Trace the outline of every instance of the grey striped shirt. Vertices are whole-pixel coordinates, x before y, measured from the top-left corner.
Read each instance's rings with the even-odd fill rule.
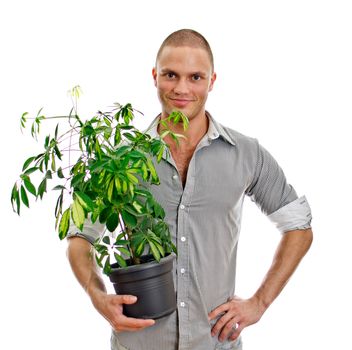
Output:
[[[198,144],[189,165],[185,187],[183,188],[176,166],[171,154],[156,165],[161,184],[151,187],[154,196],[165,209],[167,221],[178,249],[177,263],[174,267],[174,279],[177,290],[178,310],[171,315],[158,320],[154,326],[139,332],[112,333],[112,349],[145,350],[184,350],[241,349],[241,340],[220,343],[216,337],[211,337],[211,325],[208,320],[208,312],[227,301],[235,292],[236,257],[241,221],[241,216],[244,198],[247,194],[279,229],[283,233],[290,230],[310,228],[311,214],[307,200],[303,197],[298,198],[292,186],[287,183],[283,172],[271,155],[254,139],[243,135],[218,123],[207,113],[209,120],[208,132]],[[92,242],[102,230],[102,225],[98,224],[93,226],[86,225],[83,234],[72,230],[71,235],[80,235]],[[151,136],[158,136],[156,125],[150,132]]]

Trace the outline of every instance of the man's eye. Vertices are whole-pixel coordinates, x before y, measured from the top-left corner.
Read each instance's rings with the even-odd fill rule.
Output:
[[[175,77],[175,74],[170,72],[168,74],[167,72],[167,77],[170,78],[170,79]]]
[[[194,75],[193,76],[193,80],[197,81],[201,79],[200,75],[196,74]]]

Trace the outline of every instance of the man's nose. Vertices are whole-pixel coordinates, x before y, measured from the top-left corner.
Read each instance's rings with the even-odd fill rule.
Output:
[[[176,84],[174,88],[174,92],[179,95],[186,94],[190,91],[189,90],[188,84],[186,79],[179,79]]]

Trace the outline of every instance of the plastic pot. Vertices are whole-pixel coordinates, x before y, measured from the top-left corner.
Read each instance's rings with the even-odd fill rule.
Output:
[[[159,263],[155,260],[137,265],[129,266],[125,268],[121,268],[116,264],[112,264],[112,271],[109,276],[110,280],[113,284],[116,294],[125,295],[133,295],[137,297],[137,302],[131,305],[123,304],[123,314],[129,317],[149,319],[157,319],[168,315],[176,310],[176,295],[173,280],[173,276],[172,272],[175,255],[171,254],[161,259]],[[141,258],[147,261],[150,256],[146,256]]]

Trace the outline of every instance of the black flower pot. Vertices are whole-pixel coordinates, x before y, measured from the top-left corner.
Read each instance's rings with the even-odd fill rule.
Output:
[[[171,254],[161,259],[159,263],[154,260],[137,265],[129,266],[125,268],[121,268],[116,264],[112,264],[112,271],[109,277],[114,286],[116,294],[125,295],[133,295],[138,298],[136,303],[131,305],[123,304],[124,314],[129,317],[149,319],[157,319],[170,314],[176,310],[176,295],[173,280],[172,268],[175,255]],[[148,261],[148,256],[142,259]]]

